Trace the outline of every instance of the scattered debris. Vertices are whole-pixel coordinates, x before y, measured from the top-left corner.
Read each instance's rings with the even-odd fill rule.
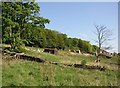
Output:
[[[29,60],[30,61],[43,62],[43,63],[46,62],[42,59],[37,57],[26,55],[23,53],[19,53],[7,51],[4,50],[3,53],[3,55],[8,55],[8,58],[15,59],[15,58],[20,59]]]
[[[93,66],[78,64],[66,64],[54,62],[48,62],[40,58],[32,56],[26,55],[23,53],[19,53],[7,51],[4,50],[3,53],[4,57],[6,54],[8,57],[9,58],[14,59],[14,58],[27,60],[32,61],[40,62],[45,63],[45,62],[51,64],[58,65],[59,64],[63,64],[64,66],[68,66],[78,68],[88,69],[95,70],[105,71],[106,69],[106,68],[104,65],[103,67],[101,66],[96,65],[98,66]]]
[[[105,71],[106,69],[106,67],[105,66],[101,67],[103,66],[97,66],[99,65],[95,66],[84,65],[78,64],[74,64],[74,67],[79,68],[92,69],[96,70]]]

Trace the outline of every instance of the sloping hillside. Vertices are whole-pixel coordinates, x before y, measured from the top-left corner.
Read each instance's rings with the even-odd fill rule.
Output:
[[[30,61],[18,59],[11,59],[3,57],[2,62],[2,66],[3,70],[2,74],[3,80],[2,82],[3,86],[116,86],[117,84],[117,73],[118,75],[117,68],[117,58],[108,59],[104,58],[101,58],[101,62],[99,64],[94,62],[95,59],[97,59],[93,56],[86,56],[79,54],[69,52],[65,51],[58,51],[58,54],[56,55],[48,54],[50,53],[38,52],[38,49],[39,48],[26,47],[26,49],[24,52],[25,54],[42,58],[43,60],[51,62],[56,62],[60,64],[58,64],[56,65],[48,63],[39,63],[34,61]],[[66,66],[60,63],[69,64],[80,63],[83,59],[86,60],[88,66],[89,65],[97,65],[106,66],[107,68],[108,69],[104,71],[96,70],[91,70],[79,68],[77,68]],[[43,49],[39,49],[41,52],[42,50]]]

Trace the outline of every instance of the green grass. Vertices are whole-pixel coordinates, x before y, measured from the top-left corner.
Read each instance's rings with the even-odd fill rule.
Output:
[[[32,49],[28,50],[27,50],[23,53],[30,55],[38,57],[44,59],[45,61],[49,61],[61,63],[63,63],[67,64],[65,63],[70,64],[81,63],[82,60],[86,60],[87,64],[90,65],[102,65],[103,67],[103,65],[113,70],[115,69],[119,69],[116,67],[118,67],[117,65],[118,61],[118,58],[107,59],[102,57],[100,57],[101,63],[98,64],[94,62],[96,59],[96,57],[94,56],[87,56],[79,54],[77,54],[65,51],[58,51],[58,54],[56,55],[51,54],[42,52],[37,52],[37,49],[33,47]],[[32,47],[28,47],[26,48],[30,48]],[[35,50],[36,49],[36,51],[32,51]]]
[[[55,65],[47,63],[41,63],[23,60],[17,60],[19,59],[11,60],[7,60],[10,58],[5,59],[3,56],[2,65],[2,85],[5,86],[117,86],[117,81],[118,81],[117,77],[118,73],[117,68],[116,62],[117,64],[117,58],[108,59],[102,58],[101,57],[101,61],[99,65],[106,66],[107,66],[108,70],[104,71],[94,70],[90,70],[78,68],[71,67],[65,66],[61,64]],[[87,64],[95,65],[97,64],[93,61],[97,58],[92,56],[87,56],[76,54],[77,55],[64,51],[60,51],[59,50],[58,55],[54,55],[47,53],[32,51],[32,48],[31,50],[27,50],[23,52],[26,54],[31,55],[42,58],[43,59],[47,61],[59,62],[60,63],[80,63],[84,58],[87,62]]]
[[[20,60],[8,61],[3,60],[3,82],[3,86],[51,86],[49,85],[56,86],[110,86],[117,85],[117,71],[108,70],[104,71],[94,70],[88,70],[76,68],[70,67],[66,67],[62,65],[58,65],[46,64],[34,62]]]

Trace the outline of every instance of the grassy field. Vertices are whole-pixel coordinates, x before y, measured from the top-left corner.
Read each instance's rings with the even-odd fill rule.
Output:
[[[39,48],[30,47],[26,47],[26,50],[23,52],[26,54],[34,56],[39,57],[47,61],[53,62],[57,62],[60,64],[56,65],[47,63],[40,63],[32,61],[22,60],[17,59],[9,60],[9,58],[4,58],[3,56],[2,63],[2,85],[5,86],[117,86],[118,78],[117,79],[118,73],[118,68],[117,63],[118,59],[116,58],[108,59],[104,58],[100,58],[101,60],[102,61],[98,64],[93,61],[97,58],[93,56],[87,56],[69,52],[65,51],[59,51],[57,55],[53,55],[48,53],[40,52],[38,52],[38,49]],[[108,69],[104,71],[96,70],[90,70],[79,68],[77,68],[65,66],[62,64],[60,63],[65,63],[69,64],[80,63],[83,59],[87,61],[87,65],[95,65],[106,66],[107,68]],[[39,49],[41,52],[42,50],[43,49]]]

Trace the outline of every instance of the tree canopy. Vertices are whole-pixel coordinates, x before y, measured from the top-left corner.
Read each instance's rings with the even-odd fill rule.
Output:
[[[76,38],[68,38],[66,34],[61,33],[57,31],[45,28],[45,24],[49,24],[50,22],[50,20],[41,16],[40,15],[40,6],[35,2],[2,2],[2,30],[3,28],[2,35],[2,39],[3,43],[7,43],[12,45],[11,49],[19,49],[20,45],[24,44],[28,46],[33,46],[43,48],[51,48],[64,49],[62,50],[68,49],[72,49],[76,50],[80,49],[83,52],[95,52],[95,48],[98,47],[94,45],[94,46],[89,43],[91,42],[88,41]]]

